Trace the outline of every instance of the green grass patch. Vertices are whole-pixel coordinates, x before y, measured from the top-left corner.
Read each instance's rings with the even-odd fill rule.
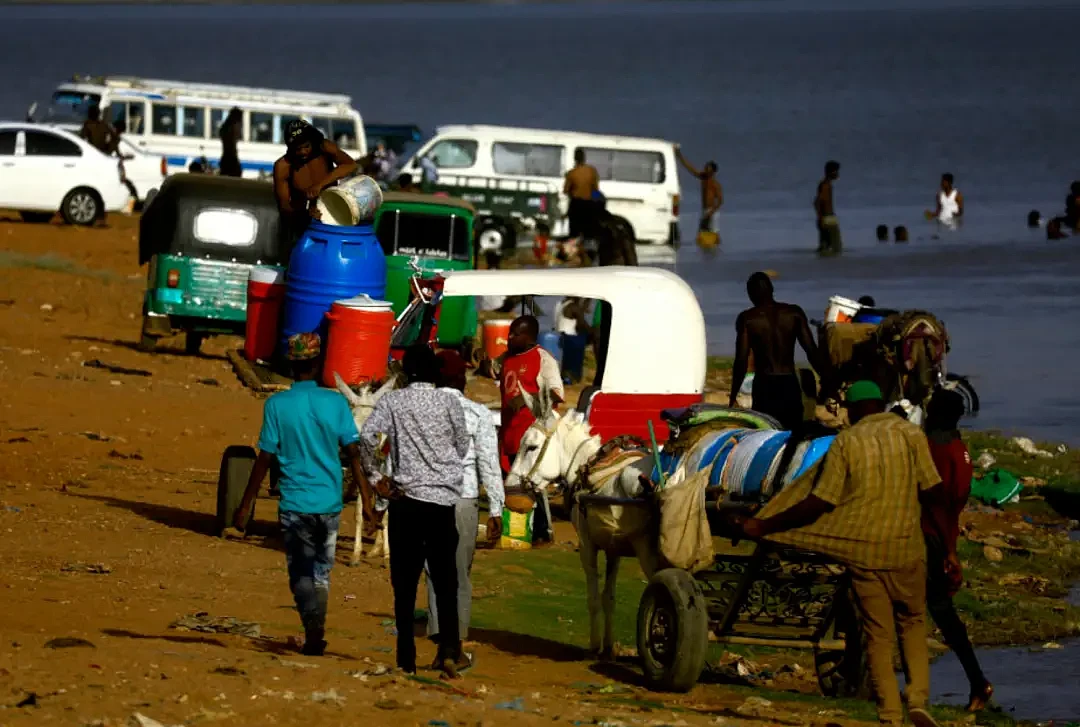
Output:
[[[541,655],[550,654],[567,657],[572,649],[583,649],[589,646],[589,624],[584,573],[577,553],[560,550],[538,551],[493,551],[476,560],[474,570],[473,626],[519,639],[516,648]],[[617,585],[615,635],[618,642],[627,645],[635,644],[637,606],[645,585],[644,576],[635,559],[621,559]],[[603,556],[599,570],[603,579]]]
[[[707,369],[709,372],[720,371],[731,371],[734,365],[734,358],[726,356],[707,356]]]

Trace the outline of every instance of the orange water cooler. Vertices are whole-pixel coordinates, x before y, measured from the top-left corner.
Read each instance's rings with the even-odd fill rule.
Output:
[[[385,378],[395,317],[390,302],[377,300],[365,295],[349,299],[336,301],[326,315],[328,330],[323,373],[323,383],[330,387],[335,385],[334,373],[338,373],[347,384],[357,385]]]

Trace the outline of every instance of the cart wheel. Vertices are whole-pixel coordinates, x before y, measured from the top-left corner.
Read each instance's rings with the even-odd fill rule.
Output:
[[[684,570],[671,568],[663,570],[655,574],[644,591],[638,611],[637,626],[637,645],[647,685],[652,689],[676,692],[688,692],[696,683],[704,667],[708,642],[708,619],[704,597],[692,576]]]
[[[850,591],[837,592],[835,607],[836,615],[826,637],[832,640],[844,639],[845,645],[844,650],[822,650],[815,647],[815,666],[820,690],[826,697],[855,698],[870,698],[867,663],[862,633],[854,600]]]
[[[219,536],[232,524],[233,515],[240,504],[247,486],[256,457],[256,452],[252,447],[235,445],[227,448],[223,454],[220,467],[217,494],[216,529]],[[249,527],[254,515],[254,509],[247,525]]]

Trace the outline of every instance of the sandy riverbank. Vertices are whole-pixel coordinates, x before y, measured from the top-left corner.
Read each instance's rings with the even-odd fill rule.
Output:
[[[650,694],[639,688],[632,658],[613,672],[581,660],[586,616],[570,527],[560,524],[558,549],[541,553],[481,553],[478,558],[476,651],[480,665],[459,688],[380,675],[378,664],[389,664],[391,591],[383,563],[345,567],[353,514],[345,513],[330,615],[331,657],[301,658],[286,642],[301,630],[289,596],[271,500],[260,500],[254,535],[241,543],[211,536],[218,463],[226,445],[255,443],[263,404],[240,384],[223,355],[236,340],[211,339],[200,357],[184,356],[180,340],[152,355],[135,350],[145,272],[136,261],[137,219],[112,218],[108,229],[86,229],[0,220],[0,523],[6,558],[0,581],[4,614],[0,629],[0,724],[122,724],[136,711],[170,724],[334,723],[362,715],[367,724],[641,724],[736,724],[755,711],[783,724],[847,724],[872,714],[862,705],[817,699],[812,678],[774,675],[755,689],[712,683],[680,696]],[[256,622],[261,638],[170,629],[175,620],[199,612]],[[637,569],[625,568],[619,600],[621,641],[632,645],[633,616],[642,584]],[[94,360],[146,371],[148,376],[120,375],[84,365]],[[1023,572],[1025,555],[1008,552],[1001,572]],[[725,372],[717,367],[709,380],[721,397]],[[804,656],[765,657],[775,663],[806,661]],[[1020,599],[1023,585],[1000,587]],[[1023,519],[1025,538],[1041,533]],[[767,707],[748,699],[765,695],[773,704]]]

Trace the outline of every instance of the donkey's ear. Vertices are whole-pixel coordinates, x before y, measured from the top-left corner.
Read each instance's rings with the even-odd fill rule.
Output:
[[[334,372],[334,377],[337,389],[346,399],[351,408],[355,408],[363,403],[362,399],[347,385],[337,372]]]
[[[386,381],[373,395],[373,402],[376,403],[387,393],[396,387],[397,379],[397,374],[393,374],[388,377]]]
[[[519,393],[522,398],[527,409],[534,414],[537,418],[540,418],[540,402],[528,392],[522,388],[519,387]]]

